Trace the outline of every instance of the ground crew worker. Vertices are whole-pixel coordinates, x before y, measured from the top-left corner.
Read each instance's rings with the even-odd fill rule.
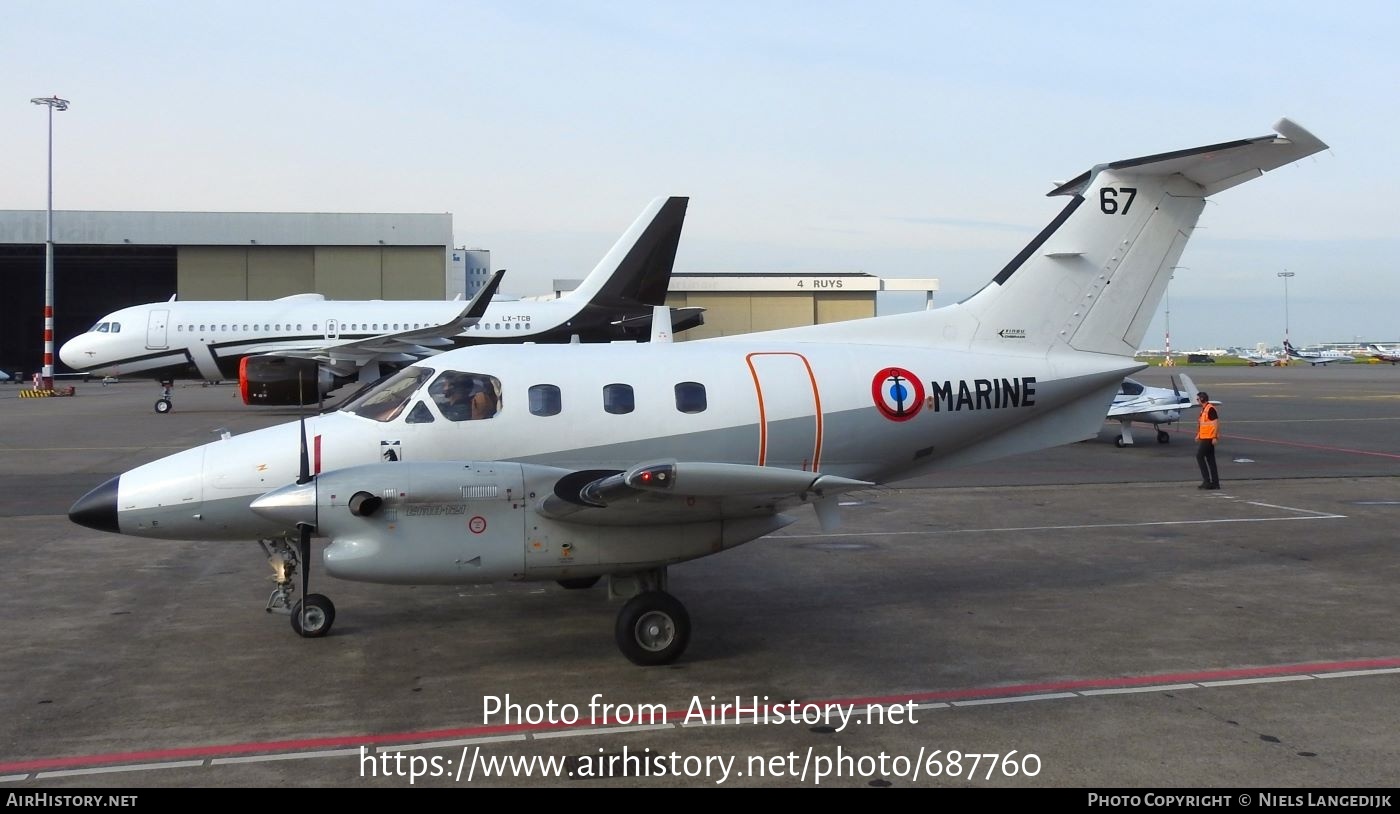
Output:
[[[1207,392],[1199,391],[1197,398],[1201,410],[1196,437],[1197,443],[1196,459],[1203,479],[1198,489],[1215,490],[1220,488],[1215,449],[1219,436],[1219,418],[1217,408],[1210,403]]]

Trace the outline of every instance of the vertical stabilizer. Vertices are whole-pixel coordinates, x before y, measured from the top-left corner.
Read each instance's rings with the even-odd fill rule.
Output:
[[[1303,129],[1285,119],[1276,125],[1279,134],[1100,165],[1049,193],[1071,198],[1065,209],[984,288],[960,306],[977,323],[971,339],[976,345],[1049,347],[1064,345],[1079,351],[1133,356],[1137,351],[1208,196],[1321,150],[1327,146]]]

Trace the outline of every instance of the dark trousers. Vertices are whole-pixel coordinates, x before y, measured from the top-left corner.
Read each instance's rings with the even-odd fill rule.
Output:
[[[1200,440],[1197,447],[1196,458],[1202,474],[1202,483],[1210,485],[1218,485],[1219,481],[1217,465],[1215,455],[1215,444],[1210,440]]]

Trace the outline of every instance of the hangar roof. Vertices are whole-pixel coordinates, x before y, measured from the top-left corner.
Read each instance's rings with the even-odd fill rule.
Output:
[[[305,246],[309,245],[330,246],[381,245],[450,247],[452,243],[452,214],[216,212],[98,211],[56,210],[53,219],[55,243],[69,245],[108,245],[219,246],[238,245]],[[45,210],[0,210],[0,244],[41,244],[45,242]]]

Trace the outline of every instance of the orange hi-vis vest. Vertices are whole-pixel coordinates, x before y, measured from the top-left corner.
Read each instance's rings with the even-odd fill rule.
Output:
[[[1214,440],[1218,438],[1218,413],[1214,405],[1207,404],[1202,410],[1198,425],[1196,440]]]

